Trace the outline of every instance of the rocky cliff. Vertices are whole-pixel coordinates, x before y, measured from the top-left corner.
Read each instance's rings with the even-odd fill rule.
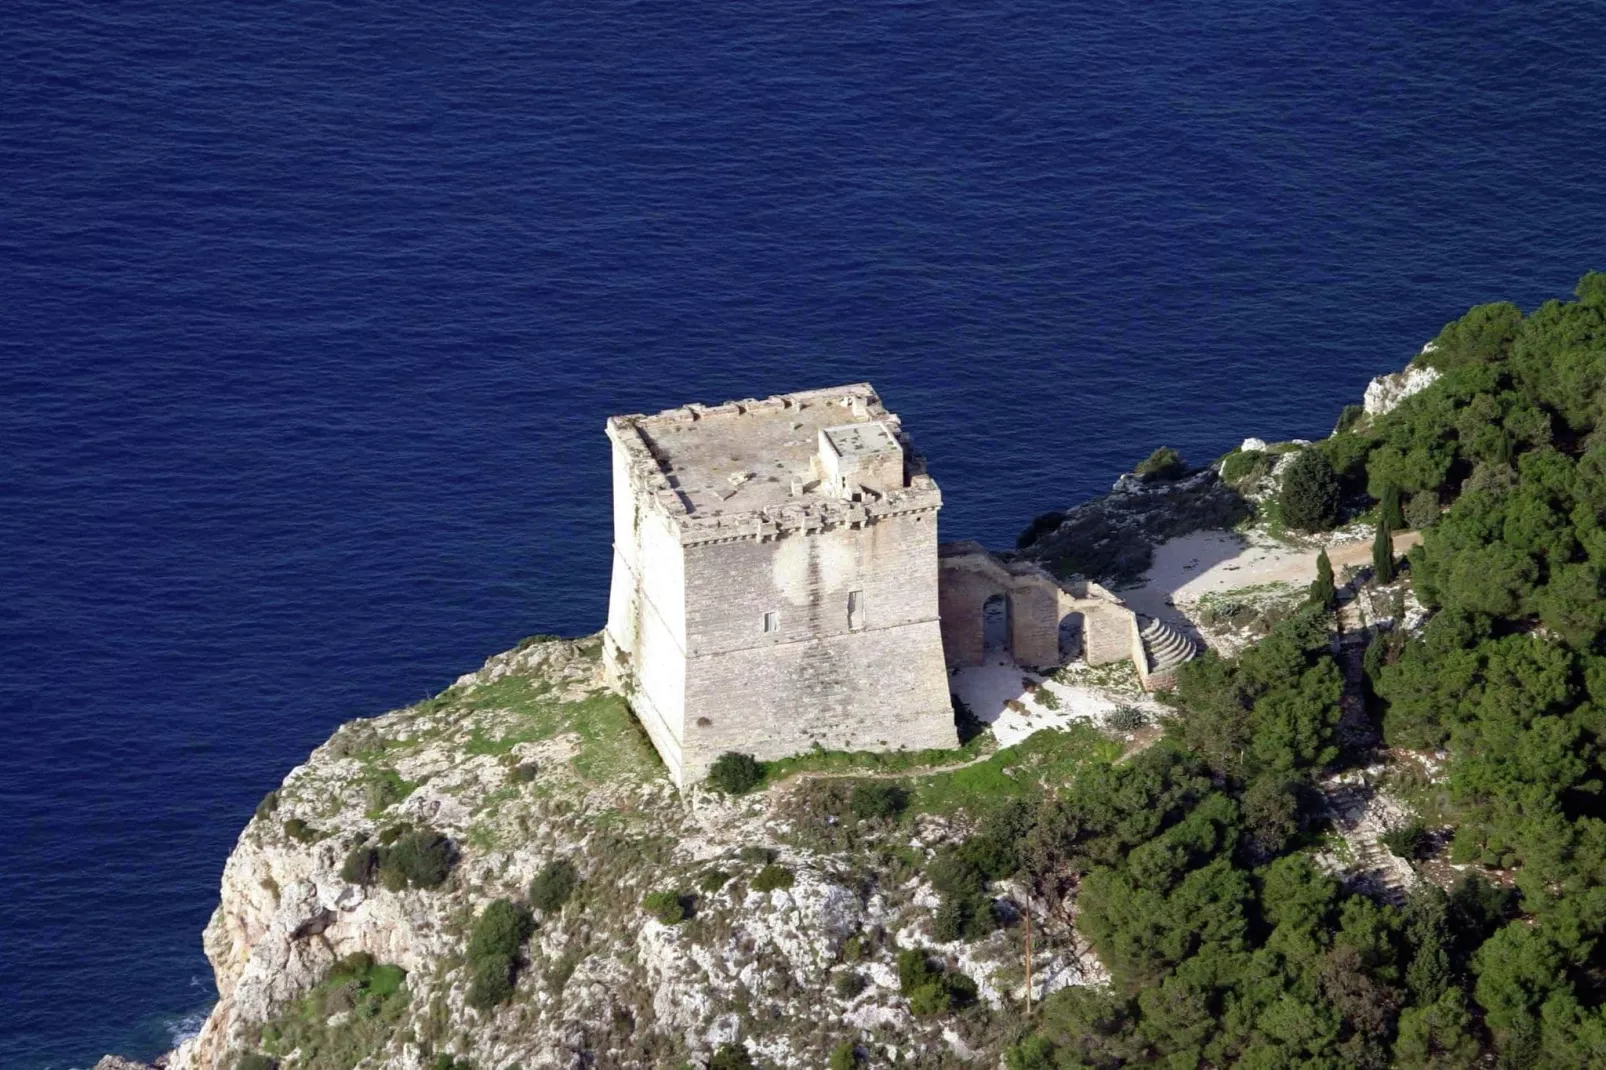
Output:
[[[906,813],[860,816],[846,803],[848,788],[880,773],[801,760],[796,774],[763,791],[732,797],[697,788],[679,794],[623,704],[600,686],[597,640],[533,642],[492,659],[433,700],[385,716],[346,724],[264,801],[225,866],[220,903],[203,938],[222,997],[201,1031],[170,1056],[173,1070],[210,1070],[278,1061],[283,1067],[699,1067],[722,1045],[738,1041],[765,1066],[819,1068],[847,1041],[880,1062],[937,1067],[978,1056],[996,1066],[1009,1017],[998,1010],[1026,997],[1019,923],[972,943],[939,943],[930,932],[935,900],[919,873],[935,847],[964,832],[971,781],[1012,783],[1020,763],[1008,754],[968,753],[963,768],[934,773],[908,768],[912,758],[889,758],[913,793]],[[472,929],[488,904],[502,897],[524,908],[533,879],[560,860],[572,864],[579,880],[564,903],[533,908],[534,931],[515,954],[512,996],[489,1007],[474,995]],[[915,1013],[900,991],[896,954],[908,947],[931,948],[934,961],[976,983],[974,1005],[952,1013]],[[1066,917],[1035,917],[1034,994],[1099,977],[1096,962],[1080,951]],[[443,846],[444,881],[390,864],[404,842]],[[995,886],[1000,915],[1019,919],[1024,897]]]

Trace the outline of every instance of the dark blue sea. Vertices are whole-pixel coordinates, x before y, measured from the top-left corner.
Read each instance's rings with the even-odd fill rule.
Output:
[[[0,1019],[0,1067],[81,1068],[108,1049],[150,1057],[199,1020],[214,992],[199,941],[228,851],[259,798],[341,721],[418,700],[530,632],[589,633],[604,621],[609,550],[606,415],[868,379],[904,417],[946,493],[942,533],[1005,545],[1035,512],[1085,499],[1162,442],[1204,462],[1248,435],[1320,437],[1371,376],[1395,368],[1470,303],[1566,296],[1585,269],[1606,267],[1606,10],[1600,3],[1461,4],[879,2],[293,3],[57,2],[6,5],[0,25]]]

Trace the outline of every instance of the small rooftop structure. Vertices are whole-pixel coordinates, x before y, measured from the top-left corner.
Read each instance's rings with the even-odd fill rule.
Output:
[[[807,530],[839,523],[864,523],[879,515],[940,507],[940,494],[894,414],[886,411],[871,385],[860,383],[710,406],[691,404],[652,415],[615,416],[608,421],[608,435],[625,453],[632,483],[650,492],[658,507],[675,521],[686,542]]]

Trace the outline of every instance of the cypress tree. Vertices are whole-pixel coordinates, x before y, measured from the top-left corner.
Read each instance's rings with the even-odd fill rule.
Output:
[[[1397,485],[1391,483],[1385,486],[1381,502],[1381,515],[1391,531],[1402,530],[1406,528],[1401,499],[1401,492]]]
[[[1393,581],[1394,575],[1394,559],[1392,549],[1392,535],[1386,516],[1380,516],[1373,548],[1374,581],[1382,585]]]
[[[1310,586],[1308,600],[1310,604],[1321,606],[1324,610],[1331,610],[1336,604],[1336,589],[1332,567],[1327,553],[1324,548],[1318,555],[1316,564],[1317,570],[1316,577]]]

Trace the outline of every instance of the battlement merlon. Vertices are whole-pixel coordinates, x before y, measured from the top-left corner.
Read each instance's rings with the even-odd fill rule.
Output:
[[[606,432],[623,456],[637,506],[667,517],[683,545],[775,538],[794,532],[808,533],[842,526],[863,527],[885,517],[938,511],[942,495],[896,415],[886,411],[871,385],[861,383],[709,406],[691,404],[652,415],[625,415],[609,418]]]

